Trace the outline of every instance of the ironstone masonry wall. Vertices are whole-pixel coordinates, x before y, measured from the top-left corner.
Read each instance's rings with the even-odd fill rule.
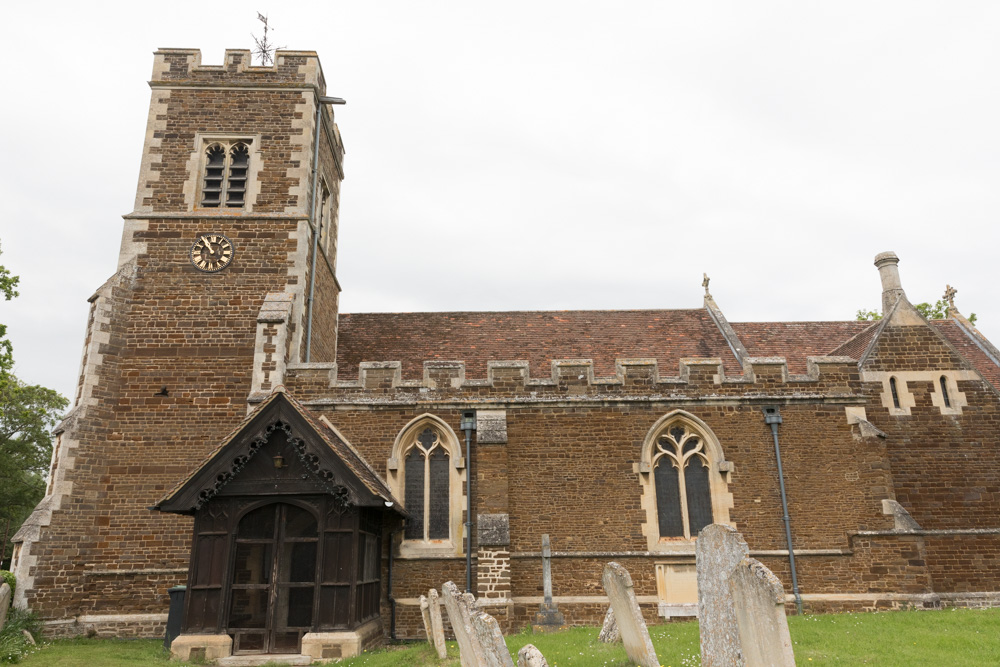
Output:
[[[612,558],[628,564],[646,615],[656,617],[655,563],[671,559],[647,551],[636,465],[643,439],[659,417],[679,407],[704,421],[721,441],[726,459],[734,464],[727,489],[735,496],[729,519],[744,534],[754,553],[790,586],[772,440],[761,413],[762,404],[780,404],[784,422],[779,428],[801,587],[809,610],[869,609],[937,605],[934,592],[956,589],[938,565],[928,565],[928,541],[958,564],[962,554],[975,553],[976,562],[993,562],[1000,541],[995,534],[930,538],[895,531],[892,517],[882,513],[881,500],[894,497],[893,463],[887,438],[863,437],[859,427],[848,423],[845,408],[864,408],[869,418],[887,432],[896,427],[883,418],[878,385],[861,381],[857,363],[843,359],[818,360],[811,377],[789,376],[781,360],[751,360],[742,378],[725,378],[716,360],[685,360],[677,378],[660,378],[656,363],[620,361],[618,378],[594,378],[587,361],[555,362],[551,378],[529,379],[526,367],[513,362],[492,364],[488,379],[466,379],[460,362],[427,362],[422,381],[403,381],[397,364],[363,364],[356,380],[338,380],[335,364],[291,366],[284,384],[314,410],[322,411],[384,476],[389,445],[408,420],[430,411],[457,429],[461,411],[470,407],[507,410],[508,444],[473,448],[473,514],[509,512],[511,592],[507,627],[529,623],[542,598],[541,567],[538,551],[542,533],[549,533],[555,555],[552,568],[554,592],[569,623],[599,623],[605,610],[600,585],[601,567]],[[393,595],[399,601],[397,621],[400,636],[419,634],[419,614],[410,608],[425,589],[465,577],[461,561],[396,560]],[[912,436],[929,435],[954,420],[919,400]],[[983,411],[996,410],[996,395],[981,381],[962,383]],[[966,591],[997,591],[993,579],[960,576]],[[964,513],[938,516],[949,529],[962,528]],[[997,454],[996,435],[974,430],[987,441],[981,445]],[[977,500],[980,509],[995,514],[996,504],[990,495]],[[963,472],[957,471],[937,483],[961,485]],[[960,596],[947,603],[974,603],[975,596]]]

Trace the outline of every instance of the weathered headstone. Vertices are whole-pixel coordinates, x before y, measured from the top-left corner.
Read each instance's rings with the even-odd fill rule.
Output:
[[[735,568],[749,553],[747,545],[740,534],[732,527],[712,523],[700,532],[696,541],[696,563],[698,594],[698,611],[701,652],[701,663],[703,667],[730,667],[744,665],[729,585],[729,579]]]
[[[472,625],[471,615],[474,608],[474,599],[472,595],[467,593],[460,593],[454,583],[449,581],[443,585],[442,590],[445,607],[459,647],[460,655],[460,660],[462,667],[479,667],[483,664],[482,657],[482,650],[479,644],[478,637]]]
[[[543,590],[544,598],[539,610],[536,614],[533,629],[542,632],[560,629],[565,625],[565,618],[553,601],[551,567],[551,552],[549,534],[542,534],[542,560]]]
[[[472,612],[471,616],[472,626],[477,636],[482,653],[481,667],[514,667],[513,661],[504,639],[498,623],[492,616],[485,612],[477,609]]]
[[[428,601],[429,612],[433,643],[439,658],[443,660],[447,657],[447,650],[445,642],[439,595],[435,589],[430,589],[427,597]]]
[[[11,588],[5,581],[0,587],[0,629],[3,629],[10,606],[11,598]]]
[[[23,628],[22,634],[29,645],[35,646],[36,642],[34,638],[31,633],[27,630]]]
[[[729,579],[729,586],[733,599],[736,623],[744,660],[747,667],[794,667],[795,661],[784,608],[785,594],[782,584],[768,568],[754,558],[745,558],[736,567]]]
[[[527,644],[518,652],[518,658],[517,667],[548,667],[548,664],[541,652],[533,644]]]
[[[603,586],[609,598],[627,655],[631,660],[641,667],[658,667],[659,663],[633,589],[633,583],[630,575],[624,567],[614,561],[605,566],[602,578]]]
[[[427,636],[428,643],[433,644],[433,634],[430,621],[429,605],[427,597],[422,594],[419,599],[421,613],[426,636]]]
[[[604,619],[602,627],[598,638],[601,642],[608,643],[613,643],[617,642],[622,638],[615,619],[613,607],[609,606]]]

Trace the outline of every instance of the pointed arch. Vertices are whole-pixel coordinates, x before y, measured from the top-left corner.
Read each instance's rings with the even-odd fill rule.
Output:
[[[400,557],[434,557],[463,554],[465,493],[464,486],[466,471],[459,438],[449,424],[439,417],[430,413],[425,413],[414,418],[404,426],[395,439],[387,465],[389,486],[411,515],[400,548]]]
[[[678,409],[661,417],[651,426],[642,444],[638,469],[642,491],[642,505],[646,513],[646,520],[642,526],[650,552],[694,553],[694,540],[699,530],[710,523],[730,524],[729,511],[733,505],[733,498],[728,489],[728,477],[733,465],[726,460],[721,444],[710,427],[695,415]]]

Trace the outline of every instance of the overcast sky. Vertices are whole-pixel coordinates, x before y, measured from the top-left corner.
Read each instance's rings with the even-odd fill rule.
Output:
[[[872,258],[884,249],[898,252],[903,285],[913,302],[934,301],[952,284],[962,313],[977,312],[983,333],[1000,344],[1000,230],[1000,4],[993,2],[511,2],[315,2],[202,2],[10,3],[4,8],[5,83],[0,115],[0,263],[21,277],[20,298],[0,304],[0,322],[8,323],[20,377],[73,395],[82,347],[88,298],[115,270],[123,220],[133,203],[148,106],[152,52],[159,47],[200,47],[204,64],[221,64],[225,48],[251,48],[257,10],[269,13],[278,45],[319,51],[331,94],[348,100],[335,111],[346,147],[338,268],[344,312],[468,310],[700,308],[702,272],[710,274],[713,294],[730,321],[852,319],[856,310],[880,305],[880,284]]]

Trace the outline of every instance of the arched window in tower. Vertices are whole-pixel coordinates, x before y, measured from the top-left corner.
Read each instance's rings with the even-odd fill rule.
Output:
[[[202,183],[201,206],[211,208],[243,208],[246,201],[247,185],[250,162],[250,147],[245,141],[227,142],[216,141],[207,146],[204,158],[204,177]]]
[[[679,424],[672,427],[656,439],[652,462],[660,538],[677,537],[692,538],[713,521],[709,471],[710,462],[706,455],[703,438],[683,425]]]
[[[401,430],[394,443],[387,464],[387,480],[392,491],[401,502],[409,517],[398,547],[400,558],[446,557],[464,554],[465,542],[465,461],[459,439],[450,425],[435,415],[426,413],[416,417]]]

